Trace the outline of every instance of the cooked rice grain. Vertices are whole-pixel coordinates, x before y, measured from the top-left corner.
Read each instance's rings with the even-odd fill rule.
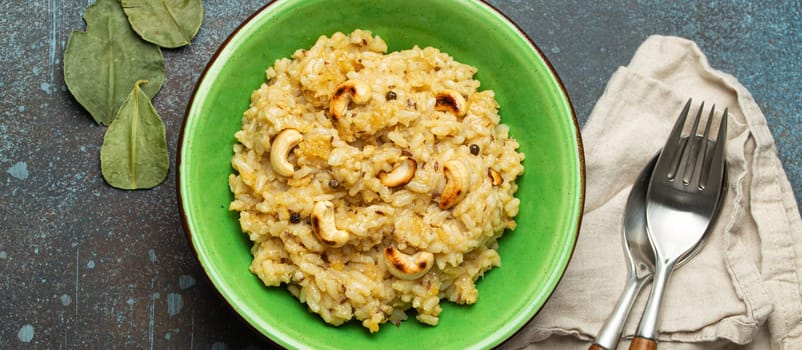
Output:
[[[268,286],[287,285],[291,292],[328,323],[338,325],[355,318],[373,333],[388,320],[396,324],[407,318],[404,311],[414,308],[418,322],[437,325],[441,298],[460,304],[472,304],[479,298],[475,282],[486,271],[501,264],[496,242],[506,229],[513,229],[519,205],[515,180],[523,171],[523,154],[517,152],[518,143],[508,135],[509,128],[499,123],[498,106],[491,90],[478,91],[479,82],[473,79],[476,68],[460,63],[435,48],[417,48],[385,54],[387,47],[382,38],[358,29],[349,35],[341,33],[319,38],[312,48],[298,50],[289,58],[277,60],[266,72],[267,82],[252,94],[250,107],[244,114],[232,161],[235,172],[228,179],[235,198],[229,208],[240,212],[240,226],[253,242],[251,271]],[[434,254],[433,267],[420,278],[409,280],[393,276],[382,253],[390,244],[403,253],[428,252]],[[348,240],[338,248],[322,242],[312,227],[313,207],[322,200],[334,203],[334,228],[348,233]],[[270,161],[271,143],[286,128],[297,129],[304,139],[290,151],[287,159],[295,171],[289,177],[278,175]],[[447,209],[440,209],[440,197],[449,184],[443,165],[456,159],[467,168],[459,202]],[[347,81],[365,83],[370,91],[368,101],[351,101],[338,118],[334,118],[329,107],[339,85]],[[411,157],[418,164],[413,177],[404,185],[389,187],[379,179],[379,173],[390,172],[401,157]],[[463,116],[435,109],[436,95],[450,89],[465,97],[467,113]],[[491,168],[504,179],[498,186],[487,175]],[[301,222],[291,223],[290,216],[301,217]]]

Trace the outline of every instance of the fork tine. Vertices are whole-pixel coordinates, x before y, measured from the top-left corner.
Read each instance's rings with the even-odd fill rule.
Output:
[[[713,105],[709,114],[704,133],[704,138],[708,140],[710,132],[710,127],[712,123],[714,116],[715,109],[715,105]]]
[[[708,155],[710,128],[715,114],[715,105],[713,105],[709,114],[702,137],[699,141],[699,149],[691,177],[690,185],[700,190],[704,189],[706,183],[707,177],[705,176],[707,172],[703,172],[704,165]]]
[[[689,184],[694,171],[694,167],[696,163],[697,155],[696,151],[699,147],[698,139],[696,136],[699,124],[704,107],[704,101],[700,105],[695,118],[689,135],[686,141],[687,144],[680,158],[680,162],[683,168],[677,171],[682,171],[682,182],[685,186]]]
[[[725,150],[727,130],[728,111],[725,107],[719,126],[717,137],[711,153],[712,160],[709,162],[710,166],[709,170],[703,173],[705,176],[702,183],[706,185],[713,184],[715,189],[718,185],[712,181],[722,181],[725,164]],[[709,180],[710,175],[715,176]]]
[[[704,107],[704,101],[702,101],[697,112],[696,118],[694,119],[693,124],[690,131],[690,136],[694,136],[697,134],[698,128]]]
[[[666,160],[671,160],[670,166],[667,172],[667,176],[669,180],[674,180],[679,164],[680,158],[678,155],[682,154],[687,143],[686,141],[681,145],[679,145],[681,136],[692,101],[690,97],[680,114],[678,119],[675,123],[673,128],[663,149],[660,158],[666,157]],[[658,164],[663,163],[658,160]]]

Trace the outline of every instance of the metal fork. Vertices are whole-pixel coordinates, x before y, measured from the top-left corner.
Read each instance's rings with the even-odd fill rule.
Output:
[[[726,190],[725,151],[728,112],[726,108],[720,120],[716,141],[710,140],[711,125],[715,115],[715,106],[711,109],[702,136],[697,134],[704,106],[703,102],[699,108],[688,138],[681,137],[691,105],[690,98],[682,111],[659,157],[651,178],[646,198],[646,217],[648,229],[647,233],[653,246],[656,260],[654,284],[635,336],[629,350],[656,349],[656,331],[663,292],[677,261],[690,254],[702,243],[710,226],[719,210],[721,201]]]

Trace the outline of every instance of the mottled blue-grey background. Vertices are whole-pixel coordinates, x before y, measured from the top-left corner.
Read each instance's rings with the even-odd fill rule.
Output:
[[[175,166],[164,184],[150,191],[124,192],[107,187],[99,172],[99,149],[105,129],[96,125],[67,92],[62,77],[62,53],[71,29],[85,29],[81,16],[91,0],[0,1],[0,94],[0,330],[0,349],[50,348],[239,349],[271,346],[234,315],[216,294],[194,257],[181,225],[175,188]],[[639,44],[650,34],[677,35],[695,40],[713,67],[732,74],[751,91],[765,115],[799,204],[802,193],[802,139],[800,87],[802,83],[802,9],[799,1],[754,2],[750,1],[550,1],[490,0],[491,4],[512,19],[537,43],[559,73],[572,100],[580,123],[584,123],[612,73],[620,66],[626,65]],[[165,52],[167,83],[153,101],[166,124],[169,149],[175,165],[176,147],[184,112],[197,78],[218,46],[247,17],[265,4],[259,0],[206,0],[204,25],[191,46]]]

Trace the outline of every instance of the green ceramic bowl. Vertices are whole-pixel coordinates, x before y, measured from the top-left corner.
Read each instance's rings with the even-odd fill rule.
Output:
[[[583,153],[576,120],[570,101],[551,65],[529,39],[510,21],[486,3],[462,0],[279,0],[256,13],[227,40],[206,68],[188,108],[181,136],[178,163],[178,188],[187,234],[207,275],[225,299],[246,322],[274,342],[287,348],[414,349],[453,349],[486,348],[498,345],[513,335],[537,313],[557,285],[573,252],[581,219],[584,191]],[[438,326],[423,326],[412,318],[397,327],[386,323],[378,334],[371,334],[355,321],[339,327],[330,327],[282,288],[267,288],[249,271],[250,243],[240,229],[236,213],[227,209],[232,198],[227,185],[235,133],[240,127],[241,116],[249,104],[250,95],[264,80],[264,72],[276,59],[289,56],[295,49],[311,47],[318,37],[339,31],[348,33],[357,28],[369,30],[385,39],[391,51],[414,47],[435,46],[460,61],[477,67],[481,88],[495,90],[503,123],[508,124],[526,156],[525,173],[519,180],[520,211],[517,230],[506,233],[500,241],[501,266],[487,273],[478,283],[479,301],[471,306],[458,306],[445,301]]]

